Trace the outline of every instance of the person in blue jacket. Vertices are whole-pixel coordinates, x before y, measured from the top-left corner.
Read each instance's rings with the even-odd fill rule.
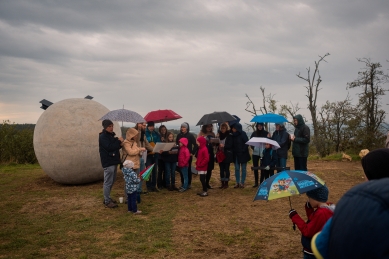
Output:
[[[157,176],[158,164],[159,154],[157,151],[156,153],[152,152],[148,152],[146,162],[146,167],[151,166],[149,165],[155,164],[152,171],[149,181],[146,182],[146,185],[149,192],[156,192],[160,191],[156,188],[157,180]],[[155,124],[152,120],[147,123],[147,127],[145,132],[145,136],[147,140],[152,147],[154,147],[156,143],[161,142],[160,136],[158,132],[156,131],[155,130]]]

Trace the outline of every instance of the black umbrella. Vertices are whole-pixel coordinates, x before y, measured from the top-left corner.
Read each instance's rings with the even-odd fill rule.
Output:
[[[225,122],[237,120],[230,114],[227,112],[223,111],[221,112],[215,112],[208,114],[203,115],[203,116],[196,125],[196,126],[201,125],[206,125],[216,123],[221,123]]]

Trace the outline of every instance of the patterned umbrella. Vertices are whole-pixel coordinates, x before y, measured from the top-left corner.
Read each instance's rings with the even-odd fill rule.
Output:
[[[101,118],[98,120],[102,120],[109,119],[107,120],[117,121],[139,123],[146,122],[144,118],[139,114],[133,111],[125,109],[117,109],[119,110],[114,110],[109,112],[106,114]]]
[[[283,171],[266,179],[259,187],[257,192],[253,200],[271,200],[301,194],[321,187],[326,183],[314,174],[310,172],[306,171],[292,170]]]
[[[140,175],[142,179],[148,181],[150,177],[152,171],[155,164],[153,164],[149,166],[140,172]]]
[[[156,110],[150,112],[144,117],[147,122],[152,121],[156,122],[154,123],[165,122],[175,120],[182,118],[180,115],[171,110]]]

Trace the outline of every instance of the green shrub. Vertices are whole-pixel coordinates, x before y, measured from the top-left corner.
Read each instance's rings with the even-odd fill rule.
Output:
[[[0,163],[10,163],[12,162],[20,164],[31,163],[36,163],[37,161],[34,150],[33,145],[33,138],[34,130],[30,127],[19,127],[19,130],[16,124],[12,124],[8,121],[4,121],[0,126]]]

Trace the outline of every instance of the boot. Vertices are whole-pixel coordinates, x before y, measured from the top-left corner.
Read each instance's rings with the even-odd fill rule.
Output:
[[[230,182],[226,181],[225,182],[224,189],[227,189],[229,187],[228,183]]]
[[[220,185],[219,189],[224,189],[225,185],[225,181],[221,181],[221,187]]]

